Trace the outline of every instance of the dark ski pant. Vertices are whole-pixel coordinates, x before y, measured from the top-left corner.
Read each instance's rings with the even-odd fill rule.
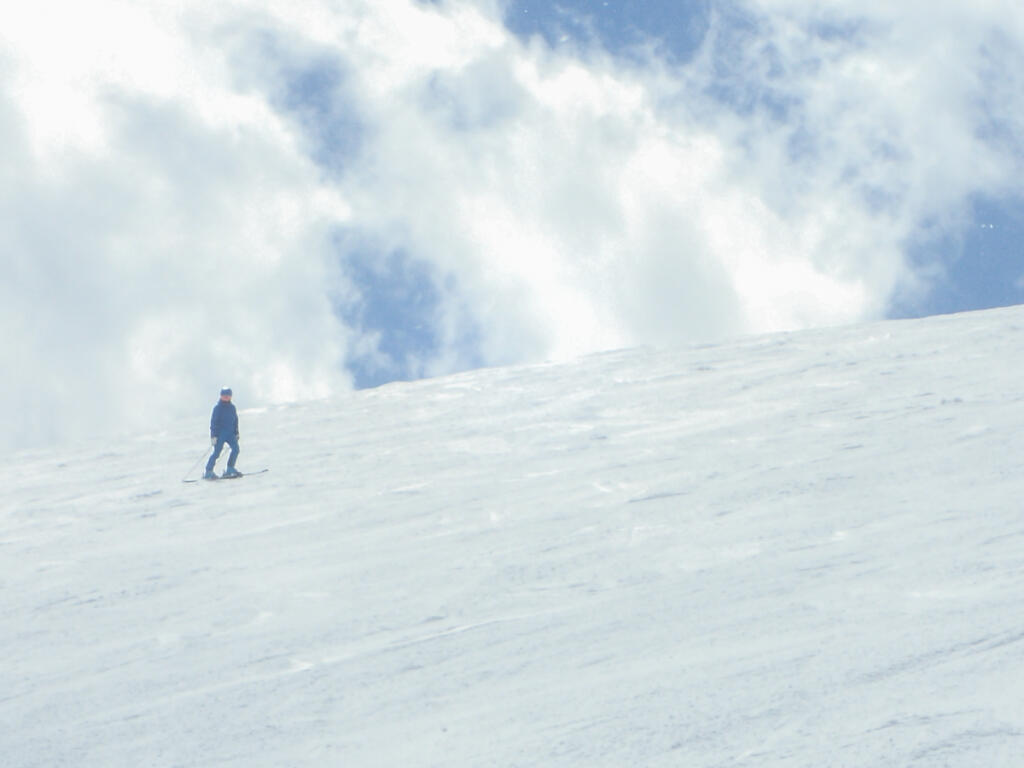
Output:
[[[212,472],[213,468],[221,453],[226,443],[231,449],[227,464],[228,468],[233,468],[239,453],[239,447],[237,438],[233,437],[218,437],[217,442],[206,466],[206,473]]]

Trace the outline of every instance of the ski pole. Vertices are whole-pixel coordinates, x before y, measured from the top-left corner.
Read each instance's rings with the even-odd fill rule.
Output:
[[[186,474],[183,479],[183,481],[188,478],[204,458],[207,458],[207,456],[205,448],[203,454],[199,457]]]

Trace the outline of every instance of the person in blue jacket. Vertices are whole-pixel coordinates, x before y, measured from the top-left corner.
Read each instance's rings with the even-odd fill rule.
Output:
[[[239,432],[237,412],[232,401],[232,390],[228,387],[221,389],[219,402],[215,406],[212,413],[210,426],[211,442],[214,447],[213,451],[207,463],[204,478],[209,479],[215,479],[213,469],[226,443],[231,449],[224,477],[240,477],[241,473],[234,467],[239,453]]]

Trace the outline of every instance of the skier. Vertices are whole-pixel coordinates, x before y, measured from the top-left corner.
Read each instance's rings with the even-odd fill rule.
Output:
[[[226,443],[231,449],[224,477],[241,477],[241,473],[234,467],[239,453],[238,441],[239,437],[237,411],[231,400],[233,391],[228,387],[223,387],[220,392],[220,399],[213,409],[210,426],[211,440],[214,449],[206,465],[204,479],[216,479],[213,469]]]

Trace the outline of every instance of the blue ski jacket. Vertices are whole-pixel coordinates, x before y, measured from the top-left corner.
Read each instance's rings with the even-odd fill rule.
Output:
[[[232,402],[219,401],[213,409],[210,428],[212,438],[235,439],[238,435],[238,420],[236,408]]]

